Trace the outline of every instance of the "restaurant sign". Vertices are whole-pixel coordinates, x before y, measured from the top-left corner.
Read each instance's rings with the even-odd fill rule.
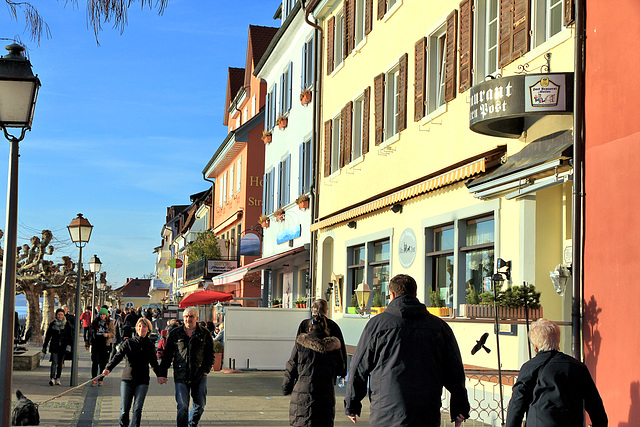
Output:
[[[207,260],[207,270],[210,275],[216,276],[222,274],[226,272],[234,269],[238,267],[238,262],[235,260]]]
[[[474,86],[470,90],[470,129],[475,132],[493,136],[518,138],[525,129],[525,117],[546,115],[569,114],[573,113],[573,73],[556,73],[552,74],[539,74],[517,75],[488,80]]]

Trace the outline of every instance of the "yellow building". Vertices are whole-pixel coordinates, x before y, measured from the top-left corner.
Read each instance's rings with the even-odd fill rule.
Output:
[[[558,296],[548,275],[560,263],[571,246],[571,201],[570,164],[572,119],[570,102],[573,62],[573,37],[570,19],[563,23],[564,1],[515,0],[510,2],[493,0],[427,2],[422,0],[338,1],[312,1],[312,14],[322,29],[321,69],[322,93],[317,183],[318,212],[311,230],[317,234],[316,295],[323,296],[331,291],[332,318],[340,324],[348,345],[356,345],[369,314],[349,314],[355,288],[365,282],[373,291],[368,306],[385,306],[389,278],[400,273],[410,274],[419,282],[418,298],[428,305],[431,290],[457,318],[447,318],[458,338],[465,364],[496,369],[495,353],[470,355],[471,348],[485,331],[493,334],[489,346],[494,347],[493,325],[462,317],[469,291],[489,291],[498,258],[510,262],[508,286],[533,283],[541,294],[545,318],[566,322],[570,320],[571,289]],[[551,70],[564,72],[560,89],[565,105],[550,112],[523,111],[525,89],[537,84],[528,80]],[[518,369],[527,358],[525,326],[505,325],[501,337],[503,369]],[[569,342],[570,328],[563,327],[564,341]]]

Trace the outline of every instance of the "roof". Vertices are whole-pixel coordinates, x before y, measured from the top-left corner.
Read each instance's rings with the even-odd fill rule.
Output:
[[[270,40],[269,44],[265,48],[260,56],[254,62],[255,67],[254,68],[253,74],[256,75],[260,72],[266,61],[277,45],[279,41],[287,30],[291,23],[294,19],[298,12],[302,8],[300,2],[296,2],[293,8],[282,25]]]
[[[245,85],[249,84],[253,70],[257,65],[268,48],[272,40],[280,28],[274,27],[269,27],[250,25],[249,28],[249,33],[245,71]]]
[[[228,125],[228,119],[229,117],[228,110],[231,103],[238,92],[244,85],[245,73],[245,68],[237,68],[229,67],[228,71],[227,90],[225,104],[225,110],[223,116],[223,123],[225,126]]]
[[[148,295],[151,279],[140,279],[136,278],[134,279],[129,279],[125,285],[118,289],[122,297],[137,298],[144,298],[148,297]]]

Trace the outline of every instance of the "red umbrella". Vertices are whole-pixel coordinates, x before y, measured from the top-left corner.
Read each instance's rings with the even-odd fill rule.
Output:
[[[202,290],[191,294],[186,297],[180,302],[179,307],[183,309],[190,306],[211,304],[215,303],[219,301],[228,301],[233,299],[233,294],[216,291],[208,290]]]

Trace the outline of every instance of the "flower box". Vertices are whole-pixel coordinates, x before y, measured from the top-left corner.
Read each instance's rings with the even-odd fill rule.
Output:
[[[371,314],[374,315],[383,313],[386,309],[386,307],[371,307],[370,310]]]
[[[309,200],[305,200],[305,201],[298,202],[298,205],[299,209],[304,210],[305,210],[309,208]]]
[[[494,318],[494,305],[474,304],[466,304],[464,308],[464,315],[468,318]],[[526,320],[525,308],[523,307],[513,308],[502,306],[496,306],[497,314],[499,319],[522,320]],[[543,317],[543,308],[541,307],[537,309],[529,309],[528,316],[529,320],[536,320]]]
[[[277,124],[279,128],[279,129],[283,130],[284,129],[288,126],[288,118],[286,117],[279,117],[277,120]]]
[[[284,221],[285,217],[285,213],[284,209],[281,208],[274,212],[275,219],[280,222]]]
[[[427,307],[427,310],[432,314],[439,317],[445,317],[450,316],[450,308],[448,307]]]
[[[272,139],[272,135],[271,132],[268,132],[263,130],[263,133],[261,138],[265,144],[267,144],[271,143]]]
[[[311,102],[312,98],[312,93],[309,89],[305,89],[301,92],[300,96],[300,100],[302,105],[305,106],[309,104]]]

